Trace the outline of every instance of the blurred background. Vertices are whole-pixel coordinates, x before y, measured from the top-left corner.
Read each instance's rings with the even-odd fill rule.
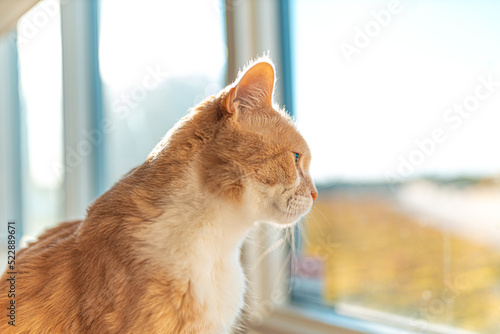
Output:
[[[0,253],[6,262],[7,222],[15,222],[19,248],[59,221],[83,217],[88,205],[145,158],[170,127],[200,101],[229,84],[248,61],[269,51],[278,71],[276,99],[295,118],[313,153],[312,173],[320,193],[313,209],[296,230],[280,231],[262,227],[245,247],[245,260],[256,291],[254,311],[249,316],[249,324],[261,333],[500,333],[500,86],[499,1],[417,0],[410,1],[343,0],[188,0],[184,1],[134,0],[25,0],[16,2],[0,0]]]

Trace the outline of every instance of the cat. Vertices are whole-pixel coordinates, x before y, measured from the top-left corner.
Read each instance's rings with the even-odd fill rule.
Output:
[[[128,173],[89,207],[85,219],[63,223],[47,231],[25,249],[19,251],[16,259],[15,326],[9,325],[5,314],[11,300],[7,297],[9,273],[5,272],[1,279],[0,306],[2,310],[0,333],[194,333],[213,334],[230,333],[244,306],[245,279],[240,262],[240,249],[246,235],[256,222],[268,222],[284,226],[292,224],[309,211],[318,193],[309,174],[311,155],[307,144],[288,115],[273,104],[275,69],[271,60],[262,58],[255,61],[239,74],[235,82],[202,102],[172,128],[148,156],[145,162]]]

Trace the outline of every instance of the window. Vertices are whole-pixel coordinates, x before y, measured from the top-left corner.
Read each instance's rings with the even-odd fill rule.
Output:
[[[3,221],[15,219],[17,223],[17,237],[24,240],[18,246],[22,247],[45,230],[61,221],[83,217],[85,209],[98,194],[106,190],[132,167],[139,165],[170,127],[194,105],[207,95],[216,92],[225,85],[226,54],[223,6],[217,2],[196,1],[178,2],[95,0],[81,3],[46,0],[37,4],[18,21],[16,30],[2,36],[0,48],[0,94],[2,98],[2,127],[0,183],[3,198],[0,213]],[[0,245],[4,245],[6,240],[5,231],[0,231]]]
[[[30,238],[39,234],[45,229],[63,218],[64,214],[64,170],[56,167],[61,165],[63,152],[62,131],[62,74],[60,12],[58,4],[50,1],[41,1],[28,12],[18,21],[17,30],[5,35],[2,42],[10,44],[11,52],[17,63],[10,64],[8,70],[15,72],[9,79],[14,100],[20,100],[5,109],[5,115],[15,121],[10,123],[8,131],[13,135],[2,145],[14,147],[5,161],[10,165],[14,161],[20,162],[17,171],[9,170],[3,180],[14,179],[1,183],[6,188],[10,182],[15,182],[15,190],[4,188],[8,192],[20,192],[15,206],[20,206],[19,212],[12,212],[12,208],[4,208],[10,215],[5,219],[16,219],[18,237],[24,236]]]
[[[226,53],[224,23],[221,7],[217,3],[198,0],[190,1],[135,1],[101,0],[100,32],[100,53],[99,57],[104,96],[104,106],[103,121],[110,125],[105,134],[105,176],[106,184],[103,190],[107,189],[132,168],[142,163],[150,152],[169,129],[195,105],[207,96],[218,92],[225,84]]]
[[[27,235],[35,236],[57,222],[82,213],[94,197],[107,189],[131,168],[140,164],[166,131],[196,103],[224,86],[226,70],[231,79],[248,60],[269,50],[277,66],[277,100],[293,113],[313,152],[312,173],[321,194],[303,223],[290,266],[291,288],[275,289],[288,269],[277,251],[284,243],[277,231],[269,228],[251,239],[244,255],[251,269],[247,274],[263,303],[253,319],[263,333],[303,333],[313,328],[323,333],[402,333],[500,333],[500,157],[496,152],[500,134],[497,129],[500,119],[500,49],[496,40],[500,25],[496,15],[500,5],[492,1],[379,1],[371,0],[189,1],[119,0],[63,1],[43,0],[18,22],[17,42],[4,36],[0,44],[0,106],[2,110],[0,152],[7,163],[0,165],[2,200],[0,217],[20,219]],[[280,302],[289,313],[280,312]],[[19,207],[10,211],[9,202]]]
[[[485,333],[499,333],[500,324],[500,157],[495,153],[500,134],[497,128],[500,121],[500,48],[495,40],[500,24],[493,15],[500,10],[498,3],[489,1],[451,3],[447,1],[315,1],[293,0],[291,4],[291,27],[295,106],[298,126],[310,144],[313,155],[312,173],[319,189],[319,197],[305,222],[293,277],[292,301],[300,305],[322,305],[328,312],[416,331],[451,333],[460,330]]]

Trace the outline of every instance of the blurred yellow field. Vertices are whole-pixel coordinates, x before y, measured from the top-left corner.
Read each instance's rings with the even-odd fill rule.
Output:
[[[340,192],[322,193],[304,225],[303,255],[322,259],[324,264],[323,296],[327,303],[345,303],[397,314],[408,318],[413,326],[424,326],[428,323],[438,323],[482,333],[500,333],[500,249],[456,235],[452,231],[436,228],[428,216],[409,213],[398,206],[394,200],[386,196],[368,195],[354,196]]]

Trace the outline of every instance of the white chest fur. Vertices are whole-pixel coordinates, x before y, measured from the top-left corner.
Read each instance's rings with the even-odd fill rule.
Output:
[[[245,279],[240,262],[240,248],[246,234],[251,227],[249,223],[244,224],[233,216],[224,215],[224,219],[212,219],[213,216],[201,218],[195,215],[187,215],[186,211],[176,214],[175,210],[169,210],[168,216],[161,217],[147,233],[147,243],[146,254],[156,259],[157,263],[166,268],[173,277],[184,282],[189,282],[196,302],[203,306],[205,311],[203,315],[204,319],[198,319],[212,330],[206,334],[214,334],[229,333],[239,315],[244,304]]]
[[[245,278],[239,260],[239,247],[231,252],[233,253],[223,254],[219,253],[218,247],[208,246],[200,244],[200,249],[197,258],[192,262],[191,274],[193,291],[196,298],[206,306],[205,319],[206,323],[213,323],[215,328],[214,333],[228,333],[239,315],[244,304],[243,297],[245,290]]]

